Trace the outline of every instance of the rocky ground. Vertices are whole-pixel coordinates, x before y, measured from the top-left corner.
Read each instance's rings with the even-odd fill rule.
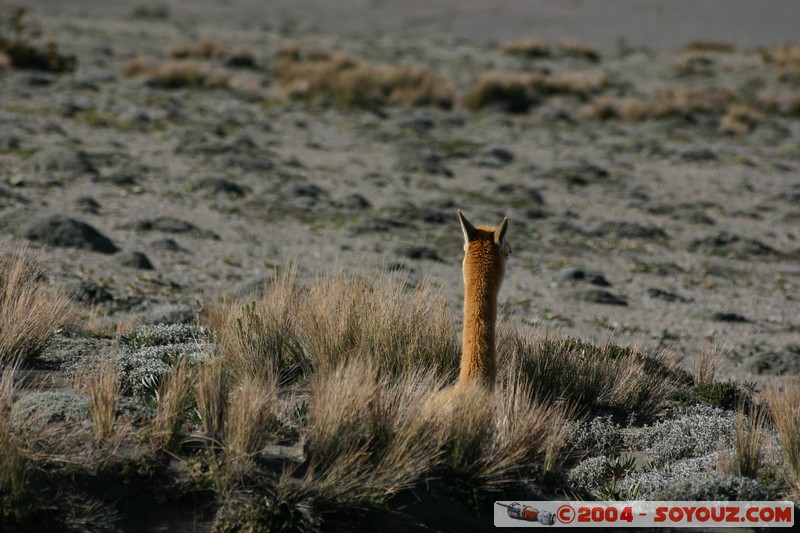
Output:
[[[295,264],[302,280],[341,269],[369,276],[401,276],[412,287],[427,279],[442,292],[458,317],[462,297],[460,207],[473,223],[497,224],[507,215],[512,253],[500,295],[501,318],[529,323],[553,336],[662,349],[691,371],[699,354],[712,343],[725,354],[716,378],[764,384],[800,373],[800,176],[800,56],[787,58],[757,47],[780,44],[790,36],[793,5],[775,1],[757,26],[745,1],[705,26],[693,18],[673,32],[689,8],[678,1],[633,8],[625,2],[610,2],[602,13],[593,5],[508,2],[493,10],[487,2],[409,2],[404,9],[382,2],[181,2],[128,4],[87,1],[69,2],[30,1],[23,33],[37,43],[56,42],[59,54],[75,57],[74,69],[59,73],[0,64],[0,231],[40,249],[49,280],[75,297],[85,335],[56,335],[25,385],[71,392],[74,367],[83,360],[124,355],[119,339],[141,324],[186,324],[219,299],[252,298],[277,272]],[[629,427],[624,421],[600,416],[572,433],[575,447],[597,451],[564,474],[575,490],[595,491],[605,480],[609,451],[624,442],[628,451],[665,468],[629,474],[618,488],[620,497],[652,497],[688,472],[711,476],[717,464],[719,437],[730,440],[735,414],[697,405],[646,427]],[[298,101],[280,81],[273,57],[290,43],[302,49],[344,53],[370,64],[420,64],[453,83],[453,106],[349,105],[336,96]],[[482,75],[491,72],[560,77],[571,82],[537,98],[524,113],[509,113],[499,105],[470,111],[462,98]],[[205,43],[205,56],[183,51],[198,78],[188,84],[165,82],[152,73],[192,43]],[[544,39],[550,55],[530,58],[501,53],[499,44],[527,36]],[[732,499],[767,498],[756,481],[726,477],[722,492]],[[169,338],[147,356],[159,364],[166,346],[183,346],[190,340]],[[198,502],[161,522],[185,527]],[[576,37],[599,48],[557,47],[557,40]],[[124,375],[132,387],[143,383],[140,375]],[[434,520],[436,509],[424,508],[418,514]],[[688,39],[706,41],[683,50]],[[686,494],[706,494],[693,484]],[[23,400],[14,407],[28,418]]]
[[[744,99],[797,93],[796,80],[751,50],[693,53],[631,47],[603,52],[598,63],[579,58],[522,59],[499,53],[496,46],[441,33],[407,41],[399,32],[359,39],[311,28],[300,32],[289,16],[254,25],[235,17],[219,26],[199,7],[189,13],[182,3],[94,9],[92,2],[57,7],[41,1],[27,18],[41,26],[42,35],[78,60],[75,72],[62,74],[12,68],[0,74],[2,228],[5,233],[43,245],[52,278],[85,304],[85,315],[103,323],[185,321],[194,315],[196,302],[250,290],[293,261],[305,276],[338,267],[366,272],[401,271],[413,283],[430,276],[458,309],[461,297],[461,238],[455,210],[460,207],[475,223],[496,223],[508,215],[513,254],[501,295],[502,316],[516,315],[555,333],[596,341],[657,345],[690,360],[710,338],[728,354],[722,373],[745,378],[798,372],[798,251],[800,123],[787,113],[768,113],[739,136],[719,129],[719,115],[696,112],[643,121],[585,119],[587,100],[555,94],[526,113],[390,106],[368,109],[285,99],[268,66],[269,59],[287,42],[349,53],[371,63],[420,63],[451,79],[460,95],[485,71],[543,71],[608,76],[610,94],[652,95],[668,89],[725,87]],[[201,37],[215,41],[225,51],[247,46],[256,62],[252,69],[215,63],[229,81],[224,88],[164,88],[121,74],[126,61],[142,56],[158,61]]]

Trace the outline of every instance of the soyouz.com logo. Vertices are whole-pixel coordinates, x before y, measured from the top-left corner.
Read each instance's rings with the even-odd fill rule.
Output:
[[[786,501],[778,502],[676,501],[595,502],[551,501],[519,502],[515,501],[497,501],[494,507],[494,526],[499,527],[719,527],[792,527],[794,523],[794,503]]]

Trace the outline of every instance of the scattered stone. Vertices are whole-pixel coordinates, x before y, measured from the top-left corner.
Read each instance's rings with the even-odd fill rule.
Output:
[[[105,287],[93,282],[85,280],[79,280],[68,285],[66,289],[67,294],[71,297],[73,301],[79,302],[84,304],[95,305],[111,301],[113,300],[113,296]]]
[[[54,175],[59,176],[80,176],[88,174],[93,175],[97,175],[97,170],[86,155],[82,152],[72,150],[68,148],[55,146],[43,149],[32,156],[27,162],[25,168],[30,172],[50,176]]]
[[[444,164],[444,159],[441,155],[423,147],[417,146],[412,147],[405,147],[401,149],[397,162],[395,166],[398,171],[405,172],[419,172],[430,175],[439,175],[447,177],[451,177],[455,174]]]
[[[188,250],[180,246],[174,239],[168,238],[164,238],[162,239],[157,239],[149,243],[149,245],[152,249],[156,250],[160,250],[179,253],[190,253]]]
[[[545,202],[544,197],[538,189],[520,184],[502,184],[497,187],[498,193],[509,195],[515,200],[526,205],[544,206]]]
[[[185,304],[159,304],[139,313],[139,321],[144,324],[189,324],[195,319],[195,311],[192,306]]]
[[[488,150],[487,152],[480,154],[476,162],[478,166],[493,168],[500,168],[509,164],[513,161],[514,157],[513,153],[508,149],[501,147],[495,147]]]
[[[142,252],[131,250],[125,250],[113,256],[115,263],[121,266],[143,270],[153,270],[154,266],[146,255]]]
[[[761,375],[796,375],[800,374],[800,345],[786,345],[783,349],[764,352],[758,354],[749,359],[745,364],[745,368],[750,372]]]
[[[246,196],[251,190],[238,184],[222,176],[216,175],[206,175],[196,179],[192,185],[192,191],[207,191],[216,194],[226,194],[232,197],[239,198]]]
[[[751,321],[744,316],[734,312],[713,312],[709,314],[709,319],[713,321],[725,322],[738,323],[746,323]]]
[[[220,238],[217,234],[209,230],[202,229],[190,222],[171,217],[158,217],[156,218],[143,220],[133,223],[122,225],[122,229],[133,229],[139,231],[158,231],[166,233],[183,234],[187,234],[197,238],[219,240]]]
[[[360,194],[356,193],[353,193],[344,198],[342,202],[342,206],[346,209],[355,210],[362,210],[370,208],[371,204],[367,198]]]
[[[611,283],[600,273],[596,272],[591,272],[578,268],[566,267],[556,273],[555,278],[554,285],[559,286],[574,286],[578,282],[582,283],[584,282],[601,287],[610,287]]]
[[[399,254],[414,260],[430,260],[439,262],[443,262],[443,260],[433,248],[422,245],[410,245],[412,246],[402,247],[397,250]]]
[[[85,196],[79,198],[75,200],[74,204],[77,210],[84,213],[89,214],[95,215],[99,214],[100,210],[100,204],[92,197]]]
[[[703,211],[703,207],[699,205],[688,203],[680,204],[660,204],[648,206],[646,211],[652,214],[663,215],[669,216],[674,219],[684,221],[692,224],[703,225],[714,225],[715,221]]]
[[[585,302],[597,304],[624,306],[628,305],[627,300],[608,291],[601,289],[588,288],[584,289],[578,289],[570,292],[568,295],[574,299]]]
[[[239,298],[257,298],[262,296],[274,279],[274,275],[262,275],[246,280],[238,284],[232,291],[233,295]]]
[[[53,246],[86,249],[107,254],[116,253],[119,249],[112,241],[88,224],[59,214],[52,214],[39,217],[23,225],[19,233],[21,237]]]
[[[771,247],[757,240],[743,237],[730,233],[726,231],[722,231],[716,235],[709,236],[692,241],[689,246],[689,251],[716,255],[727,256],[740,257],[772,255],[780,255],[778,251]]]
[[[611,236],[620,239],[632,239],[659,240],[668,238],[666,232],[662,229],[656,226],[648,224],[642,224],[630,221],[607,221],[602,223],[593,230],[593,235],[600,237]]]
[[[710,148],[701,148],[699,149],[694,149],[685,151],[680,154],[681,160],[688,162],[702,162],[717,161],[717,156]]]
[[[608,181],[610,174],[608,170],[592,163],[585,162],[579,164],[570,166],[553,168],[540,174],[543,178],[564,180],[568,185],[575,185],[584,186],[596,183],[602,183]]]
[[[692,299],[686,298],[677,294],[657,288],[648,288],[647,293],[651,298],[664,300],[670,302],[689,303],[693,301]]]

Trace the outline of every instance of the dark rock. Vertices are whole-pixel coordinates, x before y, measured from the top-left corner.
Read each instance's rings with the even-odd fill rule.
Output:
[[[675,293],[670,292],[666,291],[656,288],[648,288],[647,293],[651,298],[664,300],[670,302],[690,303],[692,300],[681,296]]]
[[[627,300],[608,291],[601,289],[588,288],[586,289],[578,289],[570,292],[569,296],[577,300],[592,303],[608,305],[627,306],[628,304]]]
[[[497,193],[506,194],[512,196],[515,201],[527,205],[543,206],[545,202],[544,198],[540,191],[531,187],[519,184],[502,184],[497,187]]]
[[[74,203],[75,207],[80,211],[84,213],[96,215],[100,213],[100,205],[94,198],[90,197],[81,197],[76,199]]]
[[[699,149],[695,149],[684,151],[680,155],[681,160],[688,162],[700,162],[717,161],[717,156],[710,148],[701,148]]]
[[[444,164],[444,159],[441,155],[423,147],[416,146],[402,148],[396,164],[396,169],[402,172],[419,172],[430,175],[441,175],[447,177],[451,177],[455,174]]]
[[[19,233],[21,237],[53,246],[86,249],[103,253],[116,253],[119,249],[112,241],[88,224],[59,214],[52,214],[39,217],[23,225]]]
[[[662,229],[656,226],[647,224],[642,224],[631,221],[606,221],[597,226],[593,232],[593,235],[602,237],[611,236],[620,239],[644,239],[648,240],[657,239],[667,239],[667,234]]]
[[[737,313],[733,312],[712,312],[709,316],[710,320],[722,322],[743,323],[751,322],[745,317]]]
[[[152,307],[139,313],[140,322],[144,324],[188,324],[192,322],[195,316],[195,312],[192,306],[184,304],[161,304]]]
[[[87,174],[96,175],[97,173],[96,169],[89,159],[84,153],[75,151],[67,148],[55,146],[43,149],[32,156],[27,162],[25,166],[28,171],[38,174],[64,176],[62,175],[75,176],[79,176]]]
[[[715,221],[703,211],[703,206],[689,203],[684,203],[680,204],[660,204],[648,206],[645,210],[651,214],[664,215],[669,216],[674,219],[700,225],[714,225]]]
[[[243,197],[249,193],[249,189],[238,184],[222,176],[212,175],[206,175],[195,180],[192,186],[192,191],[208,191],[215,194],[225,194],[237,198]]]
[[[569,185],[578,185],[583,186],[596,183],[601,183],[607,181],[610,176],[609,171],[602,167],[588,162],[584,162],[576,165],[554,168],[540,173],[541,177],[551,179],[559,179],[564,181]]]
[[[370,208],[371,204],[367,198],[362,195],[357,193],[354,193],[347,196],[342,202],[342,207],[353,210],[362,210]]]
[[[142,252],[130,250],[125,250],[115,255],[114,258],[115,263],[121,266],[126,267],[144,270],[152,270],[155,268],[147,256]]]
[[[508,149],[501,147],[494,147],[479,156],[477,163],[480,166],[495,168],[500,168],[505,166],[512,162],[514,158],[513,153]]]
[[[232,291],[233,295],[238,298],[259,298],[264,294],[274,279],[274,275],[262,275],[244,281],[238,284]]]
[[[189,222],[171,217],[159,217],[152,219],[146,219],[134,223],[122,225],[123,229],[133,229],[139,231],[158,231],[166,233],[181,234],[187,234],[199,238],[218,240],[221,239],[217,234],[209,230],[202,229],[195,225]]]
[[[398,253],[413,260],[422,260],[424,259],[442,262],[443,260],[433,248],[422,245],[412,245],[398,249]]]
[[[172,252],[189,253],[189,251],[179,245],[175,240],[168,238],[162,239],[157,239],[149,243],[149,245],[152,249],[156,250],[160,250]]]
[[[694,240],[689,246],[689,251],[716,255],[740,257],[772,255],[780,255],[778,251],[771,247],[755,239],[744,238],[725,231],[718,233],[718,234]]]
[[[575,286],[576,283],[587,283],[601,287],[610,287],[611,283],[600,273],[594,272],[589,272],[579,268],[565,267],[555,274],[555,284],[558,286]]]
[[[112,294],[102,286],[93,282],[84,280],[80,280],[72,283],[66,287],[67,294],[75,301],[90,305],[94,305],[114,300]]]
[[[384,233],[394,231],[398,229],[407,228],[409,224],[390,218],[379,218],[369,218],[360,222],[354,229],[355,234],[374,233]]]
[[[745,367],[751,373],[762,375],[796,375],[800,374],[800,345],[787,345],[783,349],[760,353],[752,357],[746,362]]]

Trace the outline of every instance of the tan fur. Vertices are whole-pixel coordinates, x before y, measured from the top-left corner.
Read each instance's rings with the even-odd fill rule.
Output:
[[[459,210],[458,212],[465,238],[463,268],[465,289],[464,306],[464,317],[461,364],[458,385],[463,386],[469,384],[478,383],[491,389],[495,386],[496,370],[495,334],[497,311],[497,299],[504,273],[506,257],[512,252],[505,236],[507,225],[507,217],[498,227],[482,226],[473,227]]]

